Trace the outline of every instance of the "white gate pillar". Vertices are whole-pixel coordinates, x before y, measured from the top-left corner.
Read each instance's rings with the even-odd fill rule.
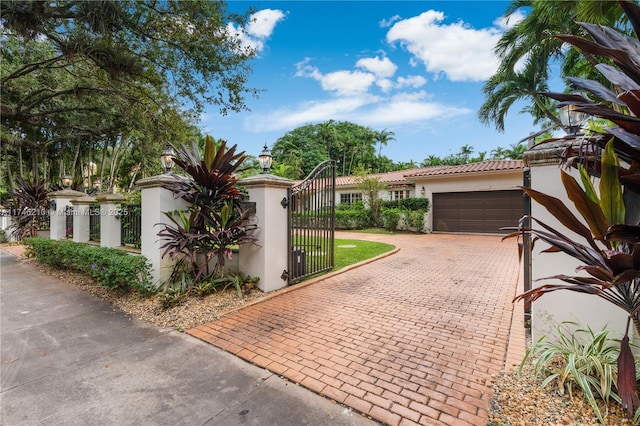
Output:
[[[174,182],[175,178],[171,175],[165,174],[142,179],[135,183],[141,190],[141,254],[147,258],[152,267],[151,273],[153,282],[157,287],[170,276],[175,262],[166,257],[162,258],[162,249],[160,248],[163,244],[158,234],[164,224],[173,224],[165,215],[164,212],[188,209],[187,203],[181,199],[174,199],[172,192],[162,187],[164,183]]]
[[[84,196],[70,201],[74,205],[73,216],[73,242],[87,242],[90,238],[90,206],[96,201],[94,197],[88,196]]]
[[[581,327],[589,327],[596,333],[606,327],[614,332],[616,338],[621,338],[625,330],[627,314],[623,310],[596,296],[569,291],[555,291],[533,302],[531,306],[531,326],[532,338],[534,342],[544,335],[554,332],[557,324],[568,321],[578,322]],[[573,203],[569,200],[561,180],[559,163],[569,142],[541,145],[525,153],[523,159],[525,164],[530,170],[530,185],[532,189],[559,198],[573,212],[576,217],[582,220]],[[539,239],[530,254],[531,270],[531,286],[536,287],[549,283],[561,283],[557,280],[543,278],[560,274],[576,275],[576,268],[583,264],[574,258],[562,253],[546,253],[542,251],[550,246]],[[532,200],[531,207],[531,215],[575,240],[584,243],[581,237],[566,228],[542,206]],[[580,182],[579,175],[575,168],[565,170]],[[539,225],[534,222],[531,226],[540,229]],[[588,276],[585,272],[579,275]],[[599,187],[597,181],[594,186]],[[631,327],[632,333],[635,327]]]
[[[120,206],[125,198],[122,194],[101,194],[96,197],[96,199],[100,205],[100,243],[101,247],[117,247],[121,246],[121,222],[119,217],[119,213]]]
[[[49,199],[52,201],[52,206],[49,212],[50,216],[50,231],[49,238],[52,240],[59,240],[66,239],[66,207],[71,205],[71,200],[73,200],[86,195],[85,193],[68,189],[55,191],[48,194]]]
[[[251,202],[256,202],[256,213],[253,219],[258,226],[254,234],[257,239],[256,244],[246,244],[241,246],[239,252],[239,269],[243,273],[260,279],[257,285],[260,290],[267,292],[281,288],[287,285],[287,280],[282,278],[283,271],[288,270],[288,255],[287,228],[288,224],[287,209],[280,204],[281,200],[287,196],[287,189],[295,183],[291,180],[269,174],[261,174],[238,181],[238,185],[246,188]]]

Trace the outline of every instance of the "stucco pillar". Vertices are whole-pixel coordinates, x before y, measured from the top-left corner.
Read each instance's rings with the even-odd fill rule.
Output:
[[[557,325],[566,321],[573,321],[579,323],[581,327],[589,327],[595,332],[599,332],[605,327],[613,332],[614,337],[622,337],[626,324],[627,315],[623,310],[596,296],[578,293],[573,291],[561,290],[545,295],[531,304],[531,324],[532,338],[534,342],[547,333],[553,333]],[[560,161],[569,142],[546,144],[526,152],[523,158],[526,167],[529,167],[531,188],[560,199],[574,214],[586,224],[569,199],[561,181]],[[539,239],[530,252],[532,287],[538,287],[548,283],[558,284],[562,282],[548,277],[563,274],[589,276],[575,269],[583,264],[571,256],[561,253],[543,253],[550,246]],[[532,200],[531,207],[531,216],[552,227],[577,242],[586,244],[584,239],[566,228],[541,205]],[[579,174],[573,167],[565,170],[580,182]],[[541,226],[533,221],[532,227],[541,230]],[[597,181],[594,186],[598,187]]]
[[[89,241],[90,235],[90,206],[96,202],[95,198],[90,196],[84,196],[70,201],[74,207],[73,214],[73,242],[85,242]]]
[[[100,243],[101,247],[121,247],[121,222],[119,217],[119,213],[120,206],[125,198],[122,194],[101,194],[96,197],[97,202],[100,204]]]
[[[66,238],[66,207],[71,205],[71,200],[73,200],[86,195],[85,193],[68,189],[55,191],[48,194],[49,199],[52,201],[52,207],[50,211],[50,231],[49,238],[53,240],[61,240]]]
[[[135,183],[142,190],[141,199],[141,220],[142,224],[141,235],[141,254],[147,258],[152,267],[151,275],[154,283],[157,287],[170,276],[174,263],[168,257],[162,258],[162,251],[161,247],[164,243],[157,234],[162,229],[162,225],[171,223],[164,213],[176,210],[184,210],[188,208],[187,203],[181,199],[174,199],[172,192],[161,186],[166,183],[173,182],[175,178],[171,175],[166,174],[143,179]]]
[[[238,182],[238,185],[245,187],[249,195],[249,200],[256,203],[256,213],[254,219],[258,227],[254,235],[257,239],[256,244],[246,244],[240,247],[239,256],[239,269],[243,273],[260,279],[257,285],[260,290],[267,292],[281,288],[287,285],[287,281],[281,278],[283,271],[288,270],[287,215],[287,209],[282,207],[280,203],[287,194],[287,189],[295,183],[291,180],[268,174],[262,174],[244,179]]]

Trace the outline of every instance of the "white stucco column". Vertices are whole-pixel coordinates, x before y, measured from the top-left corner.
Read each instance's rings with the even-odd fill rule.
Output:
[[[581,327],[590,327],[596,333],[606,328],[612,331],[615,337],[620,338],[624,333],[627,315],[623,310],[594,295],[583,294],[572,291],[560,290],[541,297],[531,304],[532,338],[534,342],[547,333],[553,333],[557,324],[567,321],[578,322]],[[569,199],[562,183],[559,164],[567,142],[563,144],[551,144],[543,145],[525,153],[524,158],[525,165],[530,168],[531,178],[531,188],[560,199],[574,214],[586,224]],[[589,276],[584,272],[575,271],[582,263],[570,256],[563,253],[543,253],[550,246],[538,239],[531,253],[531,263],[532,287],[538,287],[548,283],[561,284],[559,280],[545,278],[551,276],[563,274],[571,276],[576,275]],[[532,200],[531,209],[531,216],[556,229],[572,239],[582,244],[587,244],[584,239],[566,228],[541,205]],[[574,169],[564,169],[580,182],[579,173]],[[534,222],[532,226],[538,229],[542,228]],[[631,330],[634,337],[635,333],[632,325]],[[597,181],[594,186],[598,187]]]
[[[97,202],[100,204],[100,243],[101,247],[121,247],[121,222],[119,216],[119,208],[125,198],[122,194],[101,194],[96,197]]]
[[[254,235],[257,239],[257,244],[246,244],[240,247],[239,256],[239,269],[243,273],[260,279],[257,285],[260,290],[267,292],[281,288],[287,285],[287,281],[281,278],[283,271],[288,270],[287,215],[287,209],[282,207],[280,203],[287,194],[287,189],[295,183],[291,180],[268,174],[262,174],[241,180],[238,184],[246,188],[249,195],[249,201],[256,203],[256,214],[254,219],[258,227]]]
[[[141,221],[142,225],[141,234],[141,254],[147,258],[152,267],[151,275],[154,283],[157,287],[171,274],[174,263],[168,257],[162,258],[162,248],[163,242],[157,234],[162,228],[163,224],[171,223],[164,213],[175,210],[184,210],[188,208],[187,203],[181,199],[174,199],[173,193],[161,186],[166,183],[171,182],[175,179],[172,175],[164,174],[143,179],[135,183],[141,190],[141,208],[142,212]]]
[[[61,240],[66,238],[66,207],[71,205],[71,200],[73,200],[86,195],[85,193],[68,189],[57,191],[55,191],[48,194],[49,199],[55,204],[49,212],[50,216],[50,231],[49,238],[53,240]]]
[[[90,196],[84,196],[70,201],[74,205],[73,216],[73,242],[85,242],[89,241],[90,235],[90,212],[89,212],[91,204],[95,203],[95,198]]]

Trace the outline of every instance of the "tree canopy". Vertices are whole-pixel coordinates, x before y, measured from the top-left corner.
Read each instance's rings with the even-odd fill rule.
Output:
[[[246,87],[251,61],[256,51],[242,45],[240,38],[228,29],[229,22],[241,27],[248,17],[227,13],[225,2],[162,1],[26,1],[4,0],[0,4],[0,23],[3,28],[0,111],[2,115],[0,135],[7,167],[6,178],[11,185],[13,172],[25,174],[22,162],[31,160],[33,178],[59,175],[65,171],[84,176],[81,165],[97,161],[117,169],[121,165],[129,164],[146,171],[145,161],[123,161],[129,151],[144,150],[145,155],[163,150],[165,140],[182,141],[185,136],[193,133],[194,118],[206,104],[217,105],[222,114],[246,109],[245,97],[257,95],[257,90]],[[122,172],[127,176],[136,171],[130,169]]]

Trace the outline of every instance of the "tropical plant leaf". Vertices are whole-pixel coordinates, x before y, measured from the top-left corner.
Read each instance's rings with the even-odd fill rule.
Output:
[[[640,405],[636,389],[636,375],[635,360],[629,344],[629,338],[626,334],[621,341],[619,358],[617,359],[618,373],[617,386],[619,395],[622,401],[622,405],[629,417],[633,417],[636,410]]]
[[[616,224],[611,226],[605,234],[604,238],[608,240],[621,242],[628,243],[635,243],[640,242],[640,226],[628,225],[620,224]]]
[[[628,18],[630,23],[632,26],[637,37],[640,37],[640,7],[638,7],[637,3],[629,1],[620,1],[619,3],[625,14]]]
[[[636,89],[634,90],[630,90],[619,94],[618,96],[627,106],[633,115],[640,115],[640,90]]]
[[[591,234],[589,228],[580,222],[576,217],[564,204],[560,199],[535,190],[531,188],[521,187],[523,191],[538,203],[547,209],[551,215],[561,222],[565,227],[583,237],[591,243]]]
[[[566,77],[567,81],[571,84],[572,87],[582,89],[594,94],[601,99],[605,101],[624,106],[623,102],[619,100],[616,93],[599,82],[594,80],[574,77]],[[558,99],[557,94],[553,93],[547,95],[546,93],[545,95],[555,99]]]
[[[598,196],[595,191],[595,189],[592,182],[586,169],[582,164],[578,164],[577,166],[582,183],[585,191],[588,197],[595,203],[599,205],[600,201]]]
[[[595,66],[610,82],[620,87],[623,91],[628,92],[632,92],[638,89],[639,87],[638,83],[629,77],[618,69],[610,65],[601,63]],[[625,102],[626,106],[628,104]]]
[[[574,204],[578,211],[587,223],[592,233],[595,238],[600,238],[606,233],[609,223],[606,218],[600,205],[593,201],[585,191],[580,186],[574,178],[564,171],[561,171],[561,179],[567,193],[568,197]],[[591,182],[587,179],[589,183]]]
[[[625,215],[625,208],[622,195],[622,188],[618,178],[619,162],[616,155],[612,139],[608,142],[602,155],[601,164],[600,190],[601,206],[605,217],[611,225],[624,223]]]
[[[513,303],[524,299],[525,306],[529,306],[536,300],[543,296],[544,294],[560,290],[568,290],[580,293],[591,294],[598,295],[601,291],[600,289],[590,286],[581,286],[558,284],[545,284],[518,295],[513,299]]]

